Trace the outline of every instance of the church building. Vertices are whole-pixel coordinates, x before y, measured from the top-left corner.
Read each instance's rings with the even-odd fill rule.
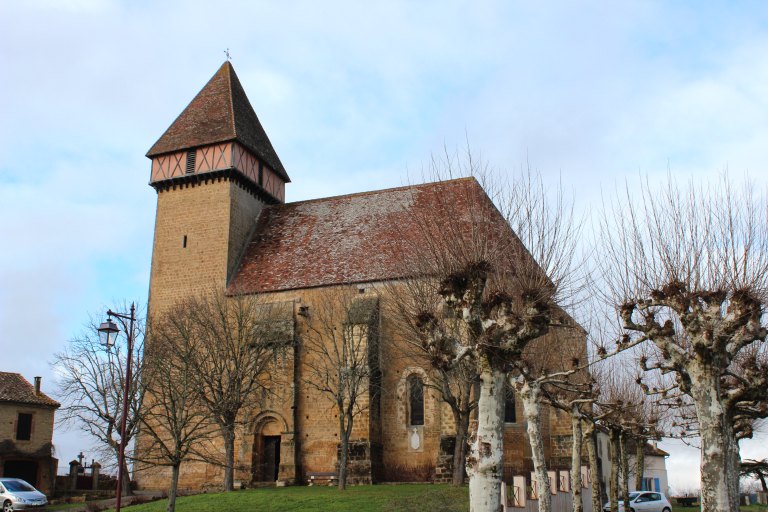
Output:
[[[387,296],[382,286],[408,276],[396,249],[411,218],[439,215],[438,202],[461,204],[468,196],[486,195],[474,177],[295,202],[286,202],[286,187],[291,180],[250,103],[230,61],[226,61],[146,154],[151,160],[150,184],[158,194],[150,283],[149,318],[160,316],[180,301],[216,290],[230,295],[257,294],[268,297],[269,302],[286,304],[295,344],[275,365],[272,375],[278,387],[240,426],[235,440],[236,480],[245,487],[260,482],[308,483],[315,477],[336,471],[338,456],[338,420],[332,403],[305,383],[306,370],[302,342],[306,318],[320,307],[326,290],[352,286],[359,295],[359,322],[376,327],[369,330],[370,366],[380,380],[382,392],[368,395],[367,411],[355,420],[350,453],[350,483],[410,480],[451,481],[453,417],[437,391],[430,386],[431,372],[427,364],[403,355],[394,320],[387,314]],[[530,474],[532,465],[521,405],[510,396],[505,415],[505,474]],[[542,420],[547,460],[553,469],[570,467],[570,419],[545,407]],[[220,466],[198,462],[183,463],[179,487],[193,489],[221,486],[223,470]],[[159,489],[167,487],[168,471],[158,468],[134,473],[140,489]]]

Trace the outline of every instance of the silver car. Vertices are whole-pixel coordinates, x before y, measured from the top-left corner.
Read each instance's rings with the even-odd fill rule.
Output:
[[[629,492],[630,504],[630,512],[672,512],[672,507],[669,501],[662,493],[649,491],[643,491],[639,492]],[[618,512],[624,512],[624,507],[623,500],[619,500]],[[610,512],[610,503],[606,503],[603,507],[603,512]]]
[[[2,512],[11,512],[17,510],[24,510],[44,507],[47,503],[47,499],[45,495],[37,490],[24,480],[13,478],[0,478],[0,504],[2,504]]]

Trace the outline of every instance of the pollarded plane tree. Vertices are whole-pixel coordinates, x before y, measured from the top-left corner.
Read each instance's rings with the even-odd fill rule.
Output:
[[[527,345],[547,333],[560,317],[559,300],[568,295],[570,285],[577,276],[574,266],[578,236],[572,213],[559,194],[551,203],[541,177],[528,170],[507,184],[488,180],[488,169],[469,155],[462,159],[449,157],[432,162],[432,175],[443,178],[459,175],[480,177],[486,191],[478,184],[459,197],[446,195],[435,198],[430,210],[439,214],[413,218],[409,236],[404,237],[406,265],[418,276],[430,276],[438,282],[437,292],[455,317],[461,321],[460,335],[445,330],[432,311],[424,311],[416,316],[424,347],[432,360],[451,366],[465,359],[471,362],[480,378],[477,431],[472,438],[466,465],[469,478],[471,510],[496,511],[500,505],[500,490],[503,467],[503,412],[506,380],[510,363],[520,359]]]
[[[613,360],[602,363],[592,370],[597,395],[590,418],[609,434],[611,470],[608,486],[608,494],[611,507],[617,507],[619,501],[623,501],[624,507],[629,508],[629,486],[630,478],[634,473],[636,489],[642,488],[642,476],[644,468],[644,448],[648,439],[656,439],[660,437],[658,408],[651,397],[646,395],[633,377],[633,373],[637,373],[636,363],[628,353]],[[633,445],[635,450],[634,468],[630,464],[630,451]]]
[[[574,415],[571,428],[578,424],[574,446],[579,445],[579,459],[575,479],[580,480],[580,407],[588,402],[589,386],[588,364],[584,331],[562,311],[548,334],[537,339],[528,345],[518,359],[510,362],[508,369],[508,378],[511,385],[521,399],[532,456],[539,507],[540,511],[551,510],[551,493],[541,424],[544,405],[552,405]],[[581,509],[581,481],[573,494],[574,507]]]
[[[738,451],[734,423],[739,404],[749,403],[752,394],[764,389],[765,374],[759,375],[759,367],[746,368],[744,376],[730,375],[729,368],[741,352],[756,344],[764,344],[768,333],[764,317],[768,283],[768,210],[764,195],[756,195],[749,183],[737,191],[726,175],[714,186],[678,186],[669,177],[664,187],[655,188],[646,183],[635,190],[627,186],[626,195],[603,220],[602,263],[611,301],[619,306],[623,326],[634,340],[652,342],[658,347],[657,358],[646,367],[674,374],[677,386],[690,397],[695,411],[701,442],[702,509],[706,511],[739,509],[736,482]]]
[[[768,382],[768,343],[754,343],[740,350],[720,379],[720,393],[727,408],[733,431],[735,445],[730,454],[733,467],[737,468],[741,466],[740,454],[738,443],[743,439],[752,437],[757,423],[768,416],[768,394],[764,390]],[[647,394],[660,396],[658,402],[671,418],[667,422],[672,424],[669,432],[671,436],[680,438],[683,442],[700,448],[700,428],[694,403],[687,389],[679,384],[679,380],[669,379],[652,386],[647,383],[645,379],[638,379]],[[660,369],[657,362],[656,349],[641,358],[641,367],[648,372]],[[734,504],[739,494],[739,475],[735,472],[730,475],[729,486]]]
[[[560,409],[571,417],[571,462],[570,466],[571,480],[572,506],[573,512],[582,512],[583,508],[582,499],[582,479],[581,470],[583,462],[582,458],[585,436],[585,423],[589,421],[589,412],[595,399],[593,395],[591,382],[573,382],[567,374],[560,378],[555,375],[550,375],[548,380],[542,388],[544,403],[554,408]],[[595,459],[595,468],[592,468],[593,475],[597,475]],[[575,365],[579,364],[579,360],[574,360]]]
[[[125,371],[128,358],[132,358],[132,375],[129,387],[128,412],[126,419],[126,445],[130,444],[139,427],[142,412],[140,408],[145,391],[143,372],[143,345],[144,335],[143,322],[137,322],[134,332],[133,353],[127,354],[125,348],[128,344],[122,339],[110,347],[101,344],[98,331],[99,323],[91,321],[81,336],[70,340],[63,351],[55,354],[51,364],[58,376],[58,389],[57,396],[63,404],[60,420],[85,432],[99,443],[99,450],[106,461],[114,460],[116,466],[121,442],[119,438],[125,382]],[[123,471],[122,494],[130,495],[130,474],[125,461]],[[125,336],[126,329],[122,328],[119,337]]]
[[[768,493],[768,459],[756,460],[751,460],[747,459],[741,463],[740,475],[746,477],[753,477],[759,480],[763,493]]]

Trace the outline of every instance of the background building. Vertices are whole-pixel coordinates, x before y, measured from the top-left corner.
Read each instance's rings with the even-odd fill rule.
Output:
[[[53,490],[58,461],[54,456],[52,439],[55,411],[61,405],[41,392],[41,378],[36,376],[34,386],[17,373],[0,372],[0,476],[20,478],[28,482],[49,496]]]

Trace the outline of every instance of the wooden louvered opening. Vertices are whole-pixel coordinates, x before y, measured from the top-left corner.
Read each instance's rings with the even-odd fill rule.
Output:
[[[190,150],[187,152],[186,165],[186,174],[193,174],[195,170],[196,154],[196,150]]]

